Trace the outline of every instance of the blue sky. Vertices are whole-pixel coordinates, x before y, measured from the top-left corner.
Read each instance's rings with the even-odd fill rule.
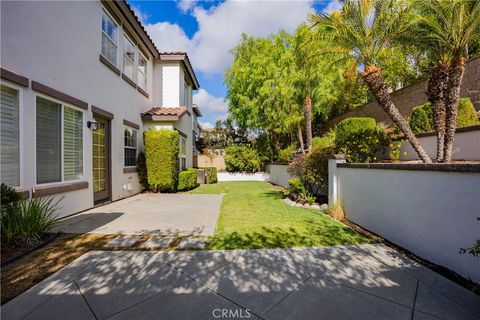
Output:
[[[128,1],[144,25],[147,31],[160,51],[186,51],[188,54],[200,83],[201,89],[194,93],[194,101],[200,108],[204,115],[199,121],[206,127],[213,125],[217,119],[224,119],[228,112],[228,102],[224,100],[226,89],[223,83],[223,72],[233,60],[229,52],[239,42],[242,33],[254,36],[267,36],[281,29],[291,32],[301,23],[306,20],[307,14],[314,11],[321,11],[330,12],[340,7],[336,0],[313,1],[287,1],[251,1],[245,0],[207,1],[179,0],[177,1]]]

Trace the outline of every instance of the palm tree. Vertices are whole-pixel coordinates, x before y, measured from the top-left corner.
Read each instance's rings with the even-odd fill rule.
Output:
[[[320,31],[323,37],[329,38],[332,47],[326,55],[335,62],[344,63],[352,60],[359,66],[363,66],[362,78],[378,103],[402,132],[424,163],[431,163],[431,159],[420,144],[405,119],[400,113],[390,97],[388,88],[381,74],[381,69],[378,63],[379,59],[385,51],[393,46],[396,40],[405,34],[409,28],[411,23],[407,16],[408,10],[407,6],[394,0],[346,0],[343,4],[342,10],[328,15],[320,13],[310,15],[311,24]]]
[[[464,65],[468,52],[468,46],[480,38],[480,1],[458,0],[416,0],[414,4],[418,11],[417,15],[418,23],[414,25],[414,38],[424,45],[425,49],[436,59],[437,63],[433,68],[428,82],[427,95],[434,111],[435,127],[437,134],[437,162],[451,162],[453,142],[456,126],[456,121],[461,85],[465,69]]]

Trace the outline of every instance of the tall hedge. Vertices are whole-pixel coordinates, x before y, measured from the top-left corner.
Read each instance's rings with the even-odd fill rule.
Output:
[[[412,114],[409,121],[410,126],[414,133],[427,132],[434,131],[433,111],[430,103],[425,103],[425,104],[418,106],[413,109]],[[477,124],[479,123],[475,108],[469,98],[461,98],[459,102],[456,125],[458,127],[463,127]]]
[[[145,155],[146,159],[147,175],[148,183],[152,191],[171,192],[175,191],[178,179],[178,163],[177,163],[179,155],[179,134],[176,130],[162,129],[160,130],[150,129],[144,132]]]

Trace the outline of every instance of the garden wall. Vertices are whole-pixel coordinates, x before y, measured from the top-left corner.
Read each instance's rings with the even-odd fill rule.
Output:
[[[413,108],[425,103],[428,100],[425,93],[427,84],[425,80],[407,86],[391,93],[392,99],[403,116],[410,116]],[[461,89],[461,97],[469,97],[473,103],[476,110],[480,110],[480,56],[466,62],[465,67],[465,72]],[[323,127],[325,130],[333,127],[343,119],[353,117],[373,117],[378,122],[392,123],[390,119],[380,106],[375,101],[371,101],[353,111],[346,113],[327,122]]]
[[[269,174],[265,172],[249,173],[238,173],[222,172],[218,172],[217,174],[219,183],[220,182],[229,181],[270,181],[270,176]]]
[[[332,160],[329,165],[331,170],[329,180],[333,181],[336,177],[337,195],[336,200],[340,202],[351,221],[365,228],[427,260],[450,269],[480,284],[480,259],[468,254],[460,255],[458,249],[471,247],[480,236],[480,224],[476,220],[480,215],[480,164],[353,164],[337,163],[345,160]],[[330,191],[328,203],[335,202],[335,195]]]
[[[200,155],[196,156],[196,163],[198,167],[214,167],[218,169],[216,170],[225,170],[226,167],[223,155],[216,155],[212,158],[209,157],[205,155]]]
[[[452,156],[454,160],[480,160],[480,125],[476,125],[462,128],[457,128],[454,143]],[[423,133],[417,134],[421,144],[432,159],[436,158],[436,136],[434,132],[429,133]],[[401,160],[415,160],[419,159],[417,154],[408,142],[404,142],[400,148],[401,156],[400,155]]]
[[[276,185],[282,186],[284,187],[288,186],[288,180],[294,177],[291,174],[287,172],[287,169],[288,165],[274,164],[270,164],[266,166],[266,170],[270,173],[270,182]]]

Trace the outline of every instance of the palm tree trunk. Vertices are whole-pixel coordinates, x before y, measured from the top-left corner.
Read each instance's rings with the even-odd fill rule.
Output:
[[[441,61],[433,68],[428,81],[426,92],[433,111],[434,125],[437,137],[436,162],[442,162],[444,158],[445,121],[446,116],[445,95],[445,89],[448,79],[448,63]]]
[[[446,131],[445,132],[444,157],[443,162],[450,162],[452,157],[454,136],[456,128],[456,122],[461,85],[465,69],[464,64],[464,59],[461,58],[453,63],[449,71],[448,82],[445,92],[446,117],[445,124]]]
[[[363,78],[369,89],[374,96],[377,102],[390,117],[392,120],[398,127],[410,143],[424,163],[431,163],[432,161],[421,145],[404,118],[398,110],[391,99],[386,85],[382,76],[381,76],[379,68],[374,65],[366,65],[363,75]]]
[[[308,153],[310,153],[312,148],[312,101],[310,95],[306,95],[304,99],[304,109],[305,117],[306,137],[307,147]]]
[[[297,137],[299,141],[300,146],[302,154],[305,154],[304,144],[302,131],[300,122],[298,122],[296,126],[297,132]]]

